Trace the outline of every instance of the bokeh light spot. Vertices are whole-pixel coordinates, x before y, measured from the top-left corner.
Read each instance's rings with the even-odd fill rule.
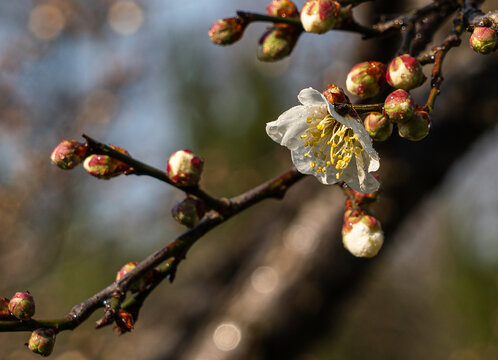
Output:
[[[254,270],[251,276],[251,283],[254,289],[262,294],[266,294],[272,292],[276,287],[278,283],[278,275],[276,271],[271,267],[265,266],[261,266]]]
[[[239,328],[235,324],[231,323],[223,323],[218,326],[214,332],[213,336],[213,340],[216,346],[219,350],[226,351],[230,351],[234,349],[239,345],[241,338],[241,332]]]
[[[119,1],[110,6],[108,17],[108,21],[112,29],[117,33],[121,35],[129,35],[135,33],[139,29],[142,24],[143,20],[143,11],[140,6],[133,1]]]
[[[59,36],[65,25],[66,21],[64,14],[57,6],[50,4],[40,4],[33,8],[30,14],[28,27],[32,34],[37,38],[41,40],[52,40]]]

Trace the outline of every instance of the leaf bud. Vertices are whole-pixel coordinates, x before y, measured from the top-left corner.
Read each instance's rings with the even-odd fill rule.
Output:
[[[296,6],[292,1],[288,0],[272,0],[270,4],[266,8],[266,13],[270,16],[278,17],[297,18],[299,17],[299,13]]]
[[[188,227],[191,228],[195,226],[205,214],[205,207],[204,202],[199,199],[190,196],[175,204],[173,208],[171,209],[173,218],[179,223]]]
[[[83,161],[86,155],[86,147],[82,144],[75,140],[67,140],[63,139],[60,144],[55,147],[51,154],[51,159],[53,163],[62,169],[71,169],[75,167]]]
[[[375,217],[364,213],[356,213],[353,211],[348,211],[345,215],[342,231],[342,235],[344,247],[352,254],[357,257],[363,257],[370,258],[376,256],[383,244],[384,236],[380,223]]]
[[[332,29],[341,22],[340,3],[333,0],[307,0],[304,4],[300,14],[301,23],[305,31],[320,34],[324,33]]]
[[[328,102],[332,104],[337,103],[342,103],[349,104],[350,102],[348,98],[345,94],[342,89],[337,86],[333,84],[328,84],[327,86],[328,88],[322,92],[322,95],[324,95]]]
[[[247,25],[247,22],[239,16],[236,17],[223,19],[216,22],[212,25],[208,32],[209,37],[212,42],[218,45],[229,45],[234,43],[239,40],[242,36]]]
[[[174,184],[185,187],[198,185],[204,164],[203,160],[187,149],[174,152],[169,158],[167,166],[167,174],[168,176]]]
[[[426,79],[421,66],[417,59],[407,54],[404,54],[393,59],[388,66],[386,76],[387,82],[393,87],[399,89],[410,90],[421,85]]]
[[[151,270],[130,285],[128,289],[133,293],[139,292],[144,290],[152,281],[154,277],[154,270]],[[116,281],[118,281],[135,268],[139,264],[135,260],[124,265],[118,272],[116,276]]]
[[[471,48],[476,52],[484,55],[492,53],[498,49],[498,40],[497,36],[496,31],[490,28],[486,27],[475,27],[469,41]]]
[[[377,95],[381,87],[385,81],[385,74],[386,68],[383,63],[374,61],[360,63],[354,66],[347,75],[346,86],[349,92],[362,98],[368,98]]]
[[[27,344],[29,349],[30,350],[35,353],[44,356],[48,356],[52,353],[55,343],[56,337],[54,329],[48,328],[39,328],[41,329],[34,330],[31,335]]]
[[[397,123],[405,122],[409,120],[413,115],[415,110],[415,104],[412,98],[408,92],[404,90],[400,89],[394,91],[387,96],[384,105],[384,114],[388,117],[390,121]]]
[[[16,292],[14,296],[10,299],[8,307],[10,312],[18,319],[23,320],[28,320],[34,315],[35,311],[35,304],[33,296],[27,291],[25,292]]]
[[[384,141],[388,139],[391,135],[393,130],[393,125],[386,116],[380,113],[376,112],[372,112],[365,117],[364,122],[364,126],[367,131],[370,135],[373,140],[380,141]]]
[[[417,141],[421,140],[427,136],[429,132],[431,123],[429,114],[425,111],[421,110],[416,110],[415,113],[411,119],[404,123],[398,123],[398,132],[400,137],[413,141]]]
[[[290,28],[274,27],[264,33],[260,39],[257,51],[257,58],[262,61],[271,62],[280,60],[286,57],[290,54],[298,40],[300,33]]]
[[[125,310],[121,309],[119,309],[116,314],[115,318],[115,322],[117,330],[122,334],[126,332],[130,332],[134,327],[134,319],[131,313]]]

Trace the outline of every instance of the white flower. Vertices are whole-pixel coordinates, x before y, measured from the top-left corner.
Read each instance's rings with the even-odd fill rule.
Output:
[[[292,160],[298,171],[304,174],[313,174],[322,184],[332,184],[343,181],[355,190],[362,192],[372,192],[378,190],[380,183],[369,173],[379,169],[379,158],[372,146],[371,140],[369,135],[363,126],[359,117],[356,113],[349,113],[344,116],[337,113],[334,108],[321,93],[314,89],[308,87],[299,93],[298,98],[302,105],[295,106],[285,112],[275,121],[267,123],[266,130],[268,135],[275,141],[291,150]]]

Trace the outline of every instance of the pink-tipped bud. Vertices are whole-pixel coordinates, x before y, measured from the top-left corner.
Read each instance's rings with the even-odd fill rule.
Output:
[[[32,332],[27,345],[30,350],[35,353],[44,356],[49,356],[52,352],[56,341],[56,337],[54,329],[41,328]]]
[[[404,54],[393,59],[387,68],[386,79],[389,84],[394,88],[408,90],[415,88],[421,85],[426,79],[421,66],[417,59],[407,54]]]
[[[373,257],[378,253],[383,244],[384,239],[384,235],[379,221],[375,218],[373,216],[362,213],[356,214],[350,211],[351,216],[345,215],[342,231],[343,243],[346,249],[350,251],[350,253],[357,257],[364,257],[368,258]]]
[[[23,320],[28,320],[34,315],[35,311],[35,304],[33,296],[27,291],[25,292],[18,292],[10,299],[8,307],[10,312],[18,319]]]
[[[387,96],[384,105],[384,112],[390,121],[397,123],[405,122],[409,120],[413,116],[415,109],[415,104],[412,98],[409,93],[404,90],[399,89],[394,91]]]
[[[345,94],[342,89],[337,86],[333,84],[328,84],[327,86],[327,90],[323,91],[322,94],[324,95],[328,102],[332,103],[346,103],[346,104],[350,103],[349,99],[348,98]]]
[[[172,182],[177,185],[186,187],[191,186],[197,186],[199,182],[203,167],[203,160],[187,149],[185,149],[173,153],[168,160],[167,169],[167,173]]]
[[[334,0],[307,0],[304,4],[300,14],[301,23],[305,31],[320,34],[324,33],[332,29],[340,23],[341,21],[340,3]]]
[[[115,318],[115,322],[117,330],[122,334],[126,332],[130,332],[134,327],[134,320],[133,315],[129,312],[121,309],[117,311]]]
[[[63,139],[61,143],[55,147],[51,154],[51,159],[53,163],[62,169],[71,169],[75,167],[82,162],[86,155],[86,147],[82,144],[75,140],[65,140]]]
[[[91,175],[98,178],[107,180],[113,177],[115,177],[131,169],[127,164],[126,164],[107,155],[102,155],[94,154],[87,157],[84,162],[83,165],[86,171]],[[128,152],[123,148],[118,147],[111,144],[109,146],[113,149],[122,153],[128,156],[130,156]]]
[[[292,51],[298,39],[300,34],[291,28],[279,27],[273,27],[262,35],[259,41],[259,45],[257,49],[257,58],[262,61],[271,62],[280,60],[288,56]]]
[[[173,208],[171,209],[173,218],[181,224],[191,228],[195,226],[205,214],[205,207],[204,202],[196,198],[188,197],[183,200],[175,204]]]
[[[431,121],[429,115],[426,111],[420,110],[416,110],[415,113],[411,119],[404,123],[398,123],[398,132],[400,137],[413,141],[417,141],[421,140],[427,136],[430,130]]]
[[[381,87],[385,82],[385,74],[386,68],[383,63],[374,61],[360,63],[354,66],[347,75],[346,86],[349,92],[362,98],[368,98],[377,95]]]
[[[135,281],[130,285],[128,289],[133,293],[139,292],[144,290],[147,286],[153,279],[154,275],[154,271],[150,271],[142,277]],[[118,272],[116,276],[116,281],[118,281],[131,271],[137,266],[138,262],[134,261],[133,262],[129,262],[122,267]]]
[[[295,18],[299,18],[299,13],[296,6],[292,1],[288,0],[272,0],[270,4],[266,7],[266,13],[270,16],[280,17]]]
[[[227,45],[232,44],[239,40],[242,36],[247,25],[246,21],[239,17],[235,17],[233,18],[228,18],[219,20],[212,25],[208,32],[209,37],[212,42],[218,45]]]
[[[498,49],[498,40],[496,31],[487,27],[475,27],[469,41],[471,48],[478,53],[485,55],[493,52]]]
[[[384,141],[388,139],[391,135],[393,130],[393,125],[386,116],[380,113],[376,112],[372,112],[365,117],[364,122],[364,126],[368,133],[370,134],[371,138],[377,141]]]

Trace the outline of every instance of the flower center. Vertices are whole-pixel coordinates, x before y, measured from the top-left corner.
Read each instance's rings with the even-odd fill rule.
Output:
[[[363,151],[363,147],[354,133],[353,130],[340,123],[329,114],[324,117],[323,114],[314,114],[307,118],[308,127],[300,137],[304,140],[304,146],[309,148],[304,156],[310,158],[310,167],[315,169],[318,172],[325,172],[329,166],[333,166],[337,170],[336,179],[339,179],[344,170],[350,162],[354,154],[359,154]]]

